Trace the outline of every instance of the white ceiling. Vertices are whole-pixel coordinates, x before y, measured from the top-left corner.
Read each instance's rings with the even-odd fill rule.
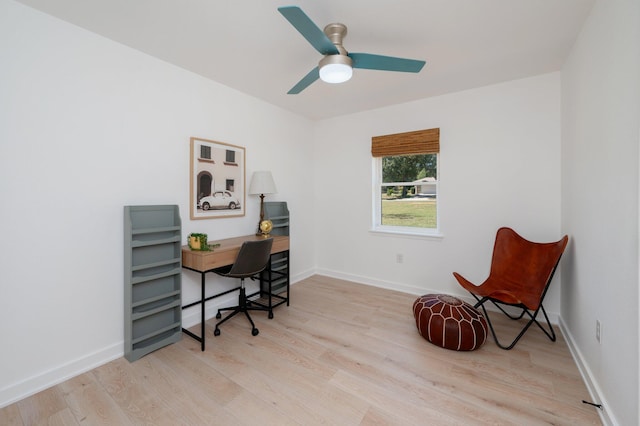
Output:
[[[313,119],[326,118],[559,70],[595,0],[301,0],[288,2],[279,0],[17,0],[22,3],[270,103]],[[426,60],[427,64],[419,74],[375,71],[355,69],[353,78],[347,83],[332,85],[318,81],[298,95],[286,95],[287,91],[316,65],[322,56],[276,11],[278,6],[297,5],[322,29],[327,23],[340,22],[348,25],[348,34],[344,41],[346,50]]]

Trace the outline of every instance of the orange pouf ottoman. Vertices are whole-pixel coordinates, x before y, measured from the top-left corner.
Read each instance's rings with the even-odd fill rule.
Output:
[[[468,351],[477,349],[485,343],[487,335],[487,324],[483,315],[471,305],[453,296],[438,294],[430,294],[419,297],[413,304],[413,310],[417,328],[420,334],[427,340],[433,344],[443,348],[460,351]]]

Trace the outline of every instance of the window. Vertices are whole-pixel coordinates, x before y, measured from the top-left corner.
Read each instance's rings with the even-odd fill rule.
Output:
[[[439,228],[438,205],[439,129],[424,130],[376,137],[372,138],[372,152],[374,169],[373,226],[374,231],[425,235],[437,235]]]
[[[209,146],[200,145],[200,158],[202,159],[206,159],[210,160],[211,158],[211,147]]]
[[[226,150],[225,162],[234,164],[236,162],[235,160],[235,156],[236,152],[232,150]]]

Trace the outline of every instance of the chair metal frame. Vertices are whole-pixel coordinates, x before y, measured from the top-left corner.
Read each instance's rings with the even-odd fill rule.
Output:
[[[221,320],[223,311],[232,311],[225,318],[215,324],[214,336],[220,336],[220,325],[227,321],[239,313],[244,313],[252,327],[252,336],[260,334],[248,311],[265,311],[270,312],[269,307],[257,306],[251,305],[251,301],[247,299],[244,281],[247,278],[253,279],[268,267],[271,254],[273,238],[266,238],[262,240],[245,241],[242,245],[236,259],[232,265],[218,268],[211,271],[223,277],[240,278],[241,282],[238,298],[238,305],[219,309],[215,317]]]
[[[506,350],[511,350],[523,336],[532,324],[536,324],[552,342],[556,342],[556,335],[542,302],[545,297],[568,241],[568,235],[556,242],[548,243],[537,243],[525,239],[510,228],[503,227],[497,231],[492,260],[491,272],[488,278],[480,285],[473,284],[456,272],[452,273],[460,285],[468,291],[476,300],[475,308],[481,307],[497,346]],[[518,293],[518,287],[524,287],[525,283],[515,281],[513,276],[506,278],[499,276],[501,268],[496,267],[497,262],[508,262],[511,257],[521,253],[505,253],[503,245],[508,243],[511,238],[521,251],[531,250],[544,255],[542,260],[535,259],[525,266],[529,267],[540,266],[536,274],[546,278],[536,283],[535,291],[521,291],[527,293],[526,300],[522,300],[523,296]],[[516,337],[509,345],[505,345],[500,342],[494,329],[485,305],[488,301],[492,302],[495,306],[511,320],[519,320],[528,315],[528,321]],[[522,310],[517,316],[508,312],[501,305],[514,307]],[[547,325],[547,329],[536,319],[540,310],[544,316]],[[523,266],[520,271],[523,275],[527,272]],[[501,283],[504,287],[500,288]]]

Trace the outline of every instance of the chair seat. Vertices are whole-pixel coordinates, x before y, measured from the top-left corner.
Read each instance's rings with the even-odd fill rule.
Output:
[[[487,297],[500,300],[504,303],[514,305],[524,305],[533,310],[537,309],[538,306],[537,299],[529,300],[527,304],[517,295],[513,292],[508,290],[504,290],[505,286],[495,282],[491,282],[489,279],[479,286],[472,283],[456,272],[454,272],[453,275],[464,289],[472,293],[481,297]]]
[[[233,265],[228,265],[214,269],[211,271],[219,275],[228,275],[231,270]]]

